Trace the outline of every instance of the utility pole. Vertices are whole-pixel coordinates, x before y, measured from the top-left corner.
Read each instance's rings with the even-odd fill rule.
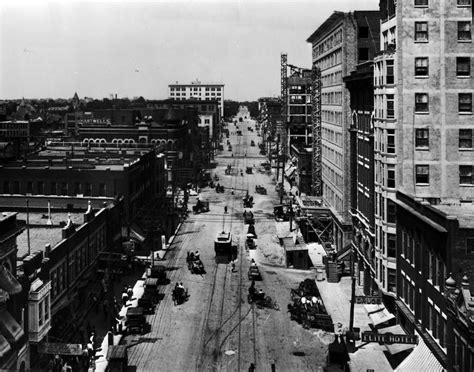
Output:
[[[276,180],[278,186],[279,176],[280,161],[279,154],[280,136],[279,132],[277,135],[276,153],[277,169]]]
[[[351,352],[355,352],[355,347],[354,324],[354,314],[355,298],[355,294],[356,280],[354,270],[354,253],[352,250],[351,255],[350,265],[351,285],[351,300],[350,309],[349,332],[349,337],[348,342],[349,348],[347,349]]]

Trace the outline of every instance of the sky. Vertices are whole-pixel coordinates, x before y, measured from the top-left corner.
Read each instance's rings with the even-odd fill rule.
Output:
[[[1,0],[0,5],[0,99],[27,98],[71,98],[76,91],[80,98],[89,97],[100,99],[115,94],[119,97],[131,98],[141,96],[147,99],[163,99],[168,97],[168,83],[186,83],[198,79],[202,82],[225,83],[225,99],[254,100],[264,96],[278,96],[280,89],[280,53],[288,53],[288,63],[305,68],[311,68],[311,46],[305,41],[334,11],[377,10],[379,0],[318,0],[306,1],[290,0],[268,1],[251,0],[229,1],[193,1],[189,0],[128,2],[122,1],[42,1]]]

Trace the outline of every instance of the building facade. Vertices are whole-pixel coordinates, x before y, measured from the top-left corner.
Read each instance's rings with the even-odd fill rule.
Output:
[[[295,71],[292,75],[287,78],[287,84],[288,88],[286,105],[287,141],[286,147],[288,151],[293,144],[301,144],[307,146],[311,145],[312,141],[311,113],[312,109],[311,102],[311,70],[301,69],[301,71]]]
[[[473,319],[474,309],[472,301],[474,296],[472,280],[474,273],[474,205],[470,203],[463,205],[432,205],[398,191],[396,195],[397,216],[397,273],[396,294],[397,316],[404,329],[411,334],[418,334],[442,366],[447,370],[467,372],[474,368],[474,323]],[[462,283],[462,287],[456,291],[456,283]]]
[[[352,123],[350,129],[350,146],[352,167],[351,179],[352,209],[351,207],[352,223],[354,231],[352,243],[355,264],[354,271],[358,285],[362,286],[364,294],[371,295],[378,289],[374,282],[375,272],[375,259],[374,242],[375,238],[374,227],[374,148],[373,125],[373,112],[374,108],[373,99],[374,95],[373,78],[373,64],[371,60],[357,66],[357,69],[344,79],[347,88],[350,92],[350,103]]]
[[[343,249],[350,244],[352,232],[350,210],[351,204],[350,178],[352,173],[350,158],[350,140],[349,129],[351,122],[350,95],[343,83],[343,77],[349,75],[358,63],[372,59],[378,49],[379,25],[379,11],[357,11],[352,13],[334,12],[307,40],[312,46],[312,64],[321,70],[321,138],[323,197],[325,204],[329,206],[333,214],[334,230],[334,240],[337,250]]]
[[[219,114],[222,119],[224,116],[224,84],[219,84],[201,83],[198,79],[188,84],[180,84],[177,82],[174,84],[169,84],[169,98],[176,100],[183,100],[196,99],[205,101],[214,100],[218,101]]]
[[[376,282],[383,292],[394,296],[396,226],[393,219],[395,190],[400,190],[435,204],[456,202],[474,199],[473,156],[473,137],[472,96],[474,89],[474,82],[471,76],[474,54],[471,33],[472,11],[471,1],[456,0],[399,2],[392,0],[384,0],[380,2],[381,22],[380,52],[374,60],[375,112],[374,125],[375,147],[375,195],[376,209],[375,226]]]

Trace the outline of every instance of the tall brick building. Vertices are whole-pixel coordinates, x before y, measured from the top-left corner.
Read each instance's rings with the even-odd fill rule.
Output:
[[[322,84],[321,109],[322,125],[321,129],[322,141],[322,166],[323,200],[331,209],[334,225],[334,239],[337,250],[343,249],[349,244],[352,235],[350,210],[351,204],[350,179],[351,173],[349,128],[351,122],[350,95],[343,83],[343,77],[349,75],[358,63],[372,59],[378,49],[379,27],[379,11],[357,11],[352,13],[334,12],[307,40],[312,46],[312,63],[320,68]]]

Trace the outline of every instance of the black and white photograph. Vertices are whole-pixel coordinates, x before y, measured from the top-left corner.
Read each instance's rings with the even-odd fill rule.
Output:
[[[467,372],[474,372],[474,89],[473,0],[1,0],[0,5],[0,372],[25,372]]]

